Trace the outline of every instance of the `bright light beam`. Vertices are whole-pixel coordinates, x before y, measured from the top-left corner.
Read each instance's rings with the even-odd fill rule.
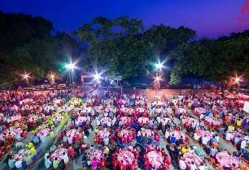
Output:
[[[240,77],[236,77],[235,79],[235,83],[239,83],[240,81]]]
[[[163,67],[164,67],[162,63],[159,63],[155,64],[155,66],[156,68],[161,70]]]
[[[95,79],[98,83],[100,81],[101,77],[102,76],[98,73],[97,72],[94,76],[94,81]]]
[[[30,78],[29,73],[25,73],[22,75],[23,79],[28,80]]]
[[[70,70],[72,70],[76,68],[75,65],[76,64],[70,63],[68,64],[66,64],[65,67]]]
[[[158,77],[154,77],[155,81],[156,81],[158,82],[162,80],[160,76],[156,76]]]

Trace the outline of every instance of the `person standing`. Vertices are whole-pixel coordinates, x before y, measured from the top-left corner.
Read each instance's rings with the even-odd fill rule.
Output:
[[[45,165],[46,169],[49,169],[52,163],[51,161],[48,153],[46,153],[44,157],[45,161]]]

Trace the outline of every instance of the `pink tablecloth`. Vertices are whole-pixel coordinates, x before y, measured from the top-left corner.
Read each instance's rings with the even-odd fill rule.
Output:
[[[75,129],[70,129],[72,130],[68,130],[66,133],[66,136],[69,137],[69,136],[74,137],[74,135],[79,134],[79,131]]]
[[[131,132],[130,131],[126,129],[123,129],[118,133],[122,136],[127,137]]]
[[[176,111],[176,113],[186,113],[188,111],[186,109],[182,108],[177,108]]]
[[[146,135],[147,137],[154,136],[154,131],[153,131],[149,129],[141,128],[140,132],[141,130],[141,135],[144,136]]]
[[[166,123],[171,122],[171,119],[166,117],[162,118],[160,118],[160,122],[163,123],[168,124]]]
[[[62,157],[64,152],[67,153],[67,150],[64,148],[58,148],[58,149],[54,151],[51,155],[51,159],[54,160],[57,156],[59,162],[60,161],[61,161],[62,158],[60,157]]]
[[[13,122],[18,120],[21,119],[21,115],[15,115],[17,116],[12,116],[8,118],[9,123],[10,122]]]
[[[121,117],[120,120],[121,121],[123,125],[129,125],[131,121],[131,118],[124,116],[125,117]]]
[[[211,140],[213,136],[212,135],[209,131],[200,130],[199,132],[201,133],[199,133],[200,137],[202,137],[206,136],[209,140]]]
[[[107,117],[103,117],[100,121],[102,125],[107,124],[109,123],[107,122],[111,122],[111,118]]]
[[[88,122],[88,120],[86,116],[79,116],[78,119],[77,119],[79,124],[80,124],[85,121],[86,122]]]
[[[227,151],[222,151],[224,152],[220,152],[216,154],[216,158],[218,162],[219,162],[222,167],[224,167],[228,168],[232,167],[232,163],[233,165],[234,163],[237,168],[239,165],[239,161],[234,157],[230,155]]]
[[[154,167],[155,169],[159,169],[159,168],[163,163],[163,156],[158,153],[160,152],[155,151],[151,151],[147,153],[147,157],[153,168]]]
[[[52,118],[53,122],[57,117],[57,121],[58,119],[59,121],[65,118],[64,117],[62,114],[61,114],[57,112]]]
[[[104,155],[102,151],[100,150],[94,149],[90,149],[89,151],[88,149],[88,154],[87,154],[89,159],[92,160],[95,158],[98,162],[99,161],[103,158],[104,158]]]
[[[124,107],[125,108],[120,108],[120,111],[123,113],[128,114],[132,114],[133,113],[133,109],[132,108],[128,108]]]
[[[149,122],[149,118],[145,117],[140,117],[138,120],[139,123],[141,124],[145,124]]]
[[[107,129],[102,130],[98,131],[97,135],[101,137],[100,138],[104,139],[105,138],[109,137],[110,133],[111,132]]]
[[[14,158],[17,159],[23,160],[25,155],[29,153],[29,150],[27,149],[23,149],[19,150],[15,155],[14,153]]]
[[[229,131],[231,132],[229,133],[231,133],[233,137],[232,138],[234,139],[236,137],[240,139],[240,140],[244,139],[245,136],[242,134],[236,131],[234,132]]]
[[[3,141],[5,137],[6,136],[2,133],[1,135],[0,133],[0,141]]]
[[[126,166],[131,165],[135,159],[135,157],[133,153],[128,150],[123,150],[117,155],[117,159],[119,162],[123,161],[123,164]]]
[[[194,162],[197,167],[201,164],[202,160],[194,153],[186,153],[182,156],[185,158],[185,161],[188,167],[190,167],[192,161],[194,161]]]
[[[136,112],[141,113],[145,112],[145,109],[141,107],[140,108],[136,108]]]
[[[28,122],[33,122],[34,120],[38,120],[38,116],[37,115],[34,115],[30,116],[28,120],[30,121]]]
[[[144,105],[146,103],[142,100],[136,100],[135,103],[135,105]]]
[[[200,108],[195,108],[194,110],[198,115],[206,113],[206,110],[204,108],[198,107]]]
[[[176,138],[178,141],[181,137],[182,135],[184,141],[185,139],[185,134],[184,133],[180,131],[174,131],[176,130],[172,131],[171,130],[170,135],[173,135],[173,133]]]
[[[7,129],[6,134],[10,133],[12,137],[15,137],[18,133],[20,136],[23,132],[24,131],[20,128],[14,128],[10,130],[8,130]]]
[[[43,129],[39,130],[36,134],[38,137],[47,136],[49,135],[50,131],[50,129],[48,128]]]
[[[213,117],[206,116],[205,119],[208,123],[215,125],[221,125],[222,122],[219,120]]]
[[[128,102],[127,101],[123,99],[119,99],[117,102],[118,105],[124,105]]]
[[[183,119],[182,120],[182,124],[185,125],[188,121],[191,125],[192,123],[193,122],[198,125],[199,125],[199,121],[193,118],[185,118]]]

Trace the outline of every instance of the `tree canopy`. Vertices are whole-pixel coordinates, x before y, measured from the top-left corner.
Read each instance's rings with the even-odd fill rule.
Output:
[[[53,30],[53,24],[45,18],[39,17],[33,17],[28,15],[20,14],[5,14],[0,12],[0,66],[0,70],[1,80],[11,79],[17,73],[23,73],[25,69],[29,72],[32,72],[35,77],[45,77],[45,73],[52,70],[58,70],[60,66],[60,62],[67,61],[67,54],[66,49],[68,48],[67,44],[73,44],[74,39],[70,35],[63,33],[58,33],[54,36],[51,35]]]
[[[61,73],[65,70],[61,65],[67,63],[70,57],[79,59],[81,62],[77,65],[84,70],[92,72],[97,69],[101,71],[105,70],[110,76],[119,74],[126,78],[145,76],[150,76],[155,70],[153,63],[156,63],[158,59],[161,61],[170,60],[171,62],[165,64],[172,68],[166,71],[164,75],[170,76],[170,84],[178,84],[185,76],[196,76],[213,81],[224,81],[236,73],[249,79],[249,31],[245,31],[241,33],[234,33],[228,36],[224,36],[217,39],[196,39],[196,32],[189,28],[181,26],[177,28],[163,25],[153,25],[149,28],[145,30],[142,20],[135,18],[131,18],[124,16],[112,19],[109,19],[102,16],[96,17],[89,23],[85,23],[71,34],[58,32],[54,33],[52,22],[42,17],[34,17],[23,14],[5,14],[0,11],[0,74],[1,80],[12,78],[16,73],[25,69],[30,71],[37,77],[44,77],[47,72],[53,70]]]

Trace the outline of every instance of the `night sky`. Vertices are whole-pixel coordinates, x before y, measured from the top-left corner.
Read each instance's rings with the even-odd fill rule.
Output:
[[[56,30],[69,32],[77,29],[83,23],[90,22],[93,17],[98,16],[104,16],[110,18],[114,18],[120,16],[126,16],[135,17],[143,19],[145,27],[148,28],[153,24],[162,24],[177,27],[183,25],[191,28],[197,31],[199,37],[207,36],[205,37],[215,38],[222,35],[227,35],[232,32],[239,32],[249,28],[249,17],[248,13],[243,15],[241,13],[242,6],[248,0],[0,0],[0,11],[9,12],[30,14],[33,16],[42,16],[52,21]]]

